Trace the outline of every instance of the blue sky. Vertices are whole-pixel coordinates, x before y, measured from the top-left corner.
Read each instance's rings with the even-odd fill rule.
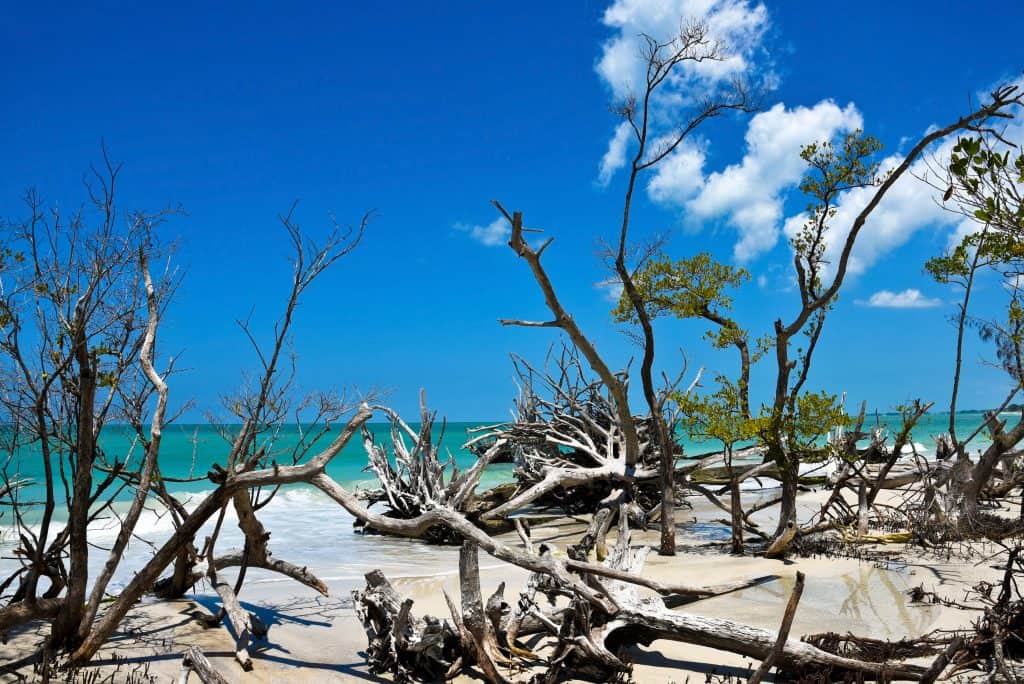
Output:
[[[298,220],[311,234],[328,229],[330,213],[350,223],[370,209],[379,210],[362,246],[323,278],[303,303],[295,333],[302,386],[392,389],[391,404],[411,412],[423,386],[433,406],[454,420],[504,417],[513,395],[509,351],[539,360],[554,337],[551,331],[501,328],[499,317],[543,318],[543,302],[524,264],[500,243],[490,199],[499,199],[557,238],[545,258],[564,302],[617,368],[637,351],[610,319],[604,271],[595,254],[598,238],[612,236],[620,213],[624,174],[600,174],[618,123],[607,105],[629,82],[629,65],[607,55],[625,55],[639,30],[666,31],[683,15],[701,15],[724,34],[743,61],[729,67],[772,85],[762,115],[722,118],[706,128],[653,186],[645,178],[635,217],[636,238],[669,231],[673,257],[705,251],[750,269],[755,279],[737,295],[735,317],[759,335],[796,306],[784,226],[802,209],[792,160],[804,136],[833,135],[861,124],[895,156],[926,129],[964,113],[969,97],[1022,74],[1024,9],[1014,3],[870,2],[851,4],[708,0],[620,0],[572,3],[322,3],[256,4],[9,3],[0,26],[0,83],[6,104],[0,112],[0,215],[21,217],[21,192],[34,185],[49,202],[71,207],[84,200],[81,179],[104,139],[111,156],[124,162],[121,206],[135,208],[180,203],[188,213],[165,226],[187,276],[160,340],[190,371],[174,379],[172,397],[210,410],[255,362],[234,322],[249,315],[268,330],[288,287],[287,241],[275,217],[299,199]],[[858,272],[847,284],[826,328],[810,383],[884,410],[916,396],[947,403],[953,336],[947,320],[953,293],[928,282],[920,271],[925,259],[945,246],[958,226],[933,208],[930,192],[908,177],[907,186],[864,237]],[[733,358],[709,351],[697,324],[663,323],[658,365],[677,371],[682,348],[692,368],[731,373]],[[987,407],[1001,400],[1007,384],[999,373],[976,364],[987,350],[972,344],[961,407]],[[998,282],[986,281],[980,296],[983,311],[1002,301]],[[772,368],[766,363],[755,375],[755,397],[768,392]]]

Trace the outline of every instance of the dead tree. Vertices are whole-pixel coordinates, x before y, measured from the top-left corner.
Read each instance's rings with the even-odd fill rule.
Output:
[[[640,367],[640,374],[644,398],[648,408],[660,457],[659,471],[661,488],[661,555],[675,555],[675,487],[674,466],[675,438],[663,416],[666,393],[659,393],[654,384],[655,336],[648,304],[636,282],[637,271],[643,266],[644,256],[635,264],[627,264],[633,193],[640,175],[666,159],[704,122],[731,111],[752,112],[758,107],[742,82],[736,80],[726,92],[710,92],[688,112],[667,136],[655,139],[652,100],[657,97],[659,88],[677,72],[691,65],[707,61],[719,61],[726,58],[723,48],[709,33],[709,27],[700,23],[683,23],[678,34],[665,41],[644,34],[644,57],[646,72],[642,91],[619,106],[618,113],[630,125],[636,148],[624,194],[622,218],[612,267],[623,288],[623,301],[627,302],[642,332],[643,354]]]
[[[286,354],[293,318],[302,295],[325,271],[359,244],[370,216],[366,214],[358,226],[342,230],[337,225],[321,246],[303,236],[293,217],[293,209],[279,219],[293,247],[293,272],[291,286],[284,310],[274,327],[271,346],[265,349],[257,341],[248,321],[239,321],[239,326],[252,345],[260,364],[260,373],[252,385],[225,399],[224,406],[242,426],[232,437],[232,447],[223,466],[216,466],[211,479],[225,484],[234,475],[269,467],[278,468],[279,458],[294,465],[300,463],[328,432],[330,425],[352,411],[353,405],[344,398],[322,393],[294,400],[294,359]],[[236,637],[236,658],[245,670],[252,667],[247,645],[251,638],[265,636],[266,629],[256,616],[243,610],[237,596],[242,589],[247,569],[255,567],[279,573],[327,595],[327,586],[305,567],[273,557],[268,544],[271,535],[258,519],[257,512],[271,501],[280,489],[273,484],[267,492],[260,487],[235,489],[219,511],[213,533],[200,547],[190,538],[186,539],[179,550],[180,565],[162,588],[164,594],[180,595],[205,575],[221,599],[223,607],[212,617],[215,622],[228,615]],[[242,549],[216,554],[216,545],[228,504],[234,508],[245,541]],[[277,433],[292,416],[300,427],[300,439],[287,453],[274,453]],[[238,578],[233,585],[223,580],[218,573],[231,565],[239,568]],[[312,429],[301,428],[302,419],[311,419]]]
[[[162,431],[174,417],[167,409],[173,358],[157,371],[158,326],[177,281],[170,269],[154,278],[151,266],[164,256],[152,232],[173,210],[149,214],[120,212],[114,197],[119,168],[106,160],[104,172],[96,172],[89,199],[99,225],[91,230],[88,208],[68,216],[56,211],[47,216],[37,195],[28,194],[29,217],[4,234],[2,269],[4,288],[0,301],[0,354],[3,360],[1,403],[4,447],[9,453],[37,452],[43,467],[41,503],[22,499],[23,479],[4,470],[4,489],[21,537],[20,566],[0,583],[0,630],[38,619],[50,622],[47,653],[68,655],[78,665],[92,657],[132,607],[173,561],[175,568],[165,591],[179,595],[204,575],[219,593],[238,637],[238,660],[247,665],[247,640],[266,631],[256,618],[243,612],[237,598],[248,566],[276,571],[326,593],[326,586],[304,568],[272,557],[267,544],[270,536],[256,516],[282,485],[317,474],[373,413],[369,406],[355,413],[347,429],[316,457],[307,458],[337,420],[353,411],[349,403],[323,394],[292,402],[292,374],[283,372],[291,320],[302,292],[327,268],[358,244],[367,218],[354,231],[337,231],[320,247],[303,237],[289,215],[281,218],[296,251],[292,290],[269,350],[260,349],[246,323],[241,326],[255,346],[262,368],[255,387],[228,400],[228,408],[242,423],[227,461],[209,473],[216,489],[191,512],[167,491],[159,460]],[[141,513],[155,499],[168,507],[177,528],[119,595],[107,602],[106,590],[122,560]],[[127,512],[119,517],[119,531],[98,576],[89,577],[90,523],[107,514],[116,498],[125,491],[133,495]],[[235,507],[246,542],[242,550],[216,554],[216,541],[227,506]],[[291,411],[319,426],[303,433],[297,445],[287,453],[274,452],[275,436]],[[107,454],[100,446],[100,433],[115,419],[136,431],[129,453]],[[200,549],[194,538],[202,526],[216,516],[215,532]],[[240,566],[238,580],[230,587],[218,573],[228,566]],[[68,524],[54,523],[58,501],[68,501]],[[33,505],[42,509],[40,525],[28,525],[26,514]],[[282,472],[281,462],[305,469]]]
[[[518,256],[526,261],[553,317],[550,321],[530,321],[515,319],[500,319],[500,324],[528,327],[558,328],[565,333],[603,383],[611,397],[610,401],[622,430],[623,451],[619,456],[623,472],[636,466],[640,451],[640,443],[629,405],[627,388],[620,376],[614,373],[560,302],[550,278],[541,262],[542,253],[550,246],[553,238],[549,238],[535,250],[525,238],[522,215],[519,211],[511,214],[498,202],[494,201],[494,205],[508,221],[511,227],[509,246]]]
[[[389,673],[396,682],[423,681],[436,681],[444,677],[462,656],[461,635],[446,622],[432,617],[417,618],[412,614],[413,599],[403,599],[379,570],[366,574],[366,589],[352,592],[353,602],[357,614],[367,633],[368,645],[366,650],[371,672],[375,674]]]
[[[151,275],[150,266],[164,255],[153,229],[176,212],[174,208],[152,213],[122,211],[115,199],[120,168],[104,156],[104,166],[88,177],[89,203],[71,213],[46,209],[37,193],[27,193],[28,219],[10,222],[4,233],[0,269],[4,284],[0,302],[0,378],[4,452],[38,454],[44,477],[27,501],[16,473],[3,472],[13,520],[20,537],[19,565],[9,577],[0,580],[0,623],[10,625],[37,618],[50,621],[49,647],[55,650],[72,649],[84,638],[143,508],[156,467],[161,427],[168,420],[166,376],[174,366],[171,360],[162,376],[156,370],[156,329],[177,282],[172,271]],[[134,490],[134,497],[101,572],[89,588],[89,524],[106,513],[119,493]],[[130,452],[107,455],[99,445],[99,434],[114,420],[140,426],[146,417],[150,429],[139,432]],[[67,503],[68,522],[60,525],[54,516],[60,501]],[[38,526],[26,523],[28,513],[41,509]]]
[[[634,519],[643,524],[660,516],[659,453],[650,416],[635,416],[631,418],[641,442],[638,466],[629,473],[621,468],[620,454],[625,450],[624,436],[610,398],[600,380],[589,378],[574,348],[563,346],[560,355],[549,354],[544,370],[537,369],[524,359],[513,356],[519,390],[513,421],[480,429],[467,445],[484,455],[500,441],[503,453],[494,457],[514,462],[516,487],[507,499],[481,514],[484,520],[498,520],[534,507],[558,507],[567,514],[591,514],[591,543],[603,549],[603,534],[614,521],[621,504],[626,503]],[[685,475],[696,465],[684,464],[674,474],[674,497],[679,497],[686,484]],[[679,421],[676,413],[664,414],[674,432]],[[625,371],[619,375],[625,381],[628,377]]]
[[[394,411],[385,407],[376,407],[389,418],[391,426],[391,457],[386,445],[376,444],[370,431],[363,427],[363,440],[369,463],[365,469],[377,477],[379,487],[358,492],[360,497],[370,505],[383,504],[389,517],[414,518],[426,511],[439,506],[449,506],[457,511],[466,512],[468,505],[474,501],[475,489],[484,471],[506,448],[507,438],[499,435],[479,454],[476,463],[461,474],[451,453],[446,462],[440,459],[440,446],[444,433],[442,425],[441,436],[434,444],[432,433],[437,413],[428,411],[424,394],[421,390],[421,420],[419,432],[415,431]],[[449,528],[440,527],[428,531],[424,538],[435,543],[461,543],[461,539],[450,534]],[[481,521],[492,532],[502,531]],[[479,519],[478,510],[470,518]],[[364,526],[364,531],[375,531]]]
[[[215,475],[217,487],[196,505],[172,534],[155,552],[153,556],[132,578],[117,597],[99,616],[85,640],[71,655],[71,662],[80,664],[89,661],[110,636],[127,613],[154,584],[162,573],[173,561],[182,547],[191,541],[202,527],[231,503],[235,493],[265,488],[278,488],[285,485],[301,483],[313,484],[331,494],[336,492],[336,484],[325,472],[327,465],[337,456],[374,412],[364,403],[350,418],[331,443],[326,446],[315,455],[295,465],[271,465],[267,468],[229,471]],[[359,508],[358,499],[345,491],[345,500],[353,507]],[[0,612],[0,625],[4,616]]]

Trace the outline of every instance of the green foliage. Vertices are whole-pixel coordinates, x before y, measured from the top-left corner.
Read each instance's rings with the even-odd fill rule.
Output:
[[[949,171],[952,183],[944,199],[957,195],[958,199],[973,207],[973,217],[980,222],[991,225],[1002,231],[1019,232],[1024,229],[1024,208],[1013,186],[1024,184],[1024,153],[1019,154],[1011,161],[1010,151],[999,152],[993,149],[980,137],[959,138],[951,156]]]
[[[750,279],[749,273],[744,269],[720,263],[708,253],[700,253],[692,257],[673,261],[664,255],[660,255],[646,262],[634,277],[634,282],[652,317],[671,314],[679,318],[692,318],[704,316],[706,312],[729,309],[733,301],[726,289],[741,286]],[[627,295],[624,292],[612,316],[619,322],[635,322],[635,313]]]
[[[724,376],[720,375],[715,378],[719,388],[714,393],[698,396],[693,393],[679,394],[673,397],[679,407],[683,420],[683,425],[689,435],[698,441],[717,440],[727,445],[755,438],[762,428],[763,418],[750,418],[746,413],[738,386]]]
[[[798,188],[811,200],[807,206],[808,219],[798,232],[789,241],[797,257],[798,280],[802,292],[816,296],[821,287],[820,270],[825,261],[826,237],[832,220],[836,214],[835,201],[841,192],[878,183],[878,164],[869,160],[882,147],[879,141],[858,129],[845,136],[839,146],[827,141],[809,144],[802,148],[800,155],[809,168]]]
[[[1024,381],[1024,308],[1020,302],[1021,293],[1014,284],[1002,319],[981,320],[967,315],[971,286],[976,274],[985,269],[995,270],[1001,278],[1019,276],[1024,269],[1024,208],[1019,187],[1024,181],[1024,152],[1012,157],[1009,150],[1001,152],[993,148],[989,141],[981,137],[960,137],[953,148],[948,169],[949,185],[942,199],[945,203],[955,198],[958,211],[978,224],[978,230],[965,236],[955,248],[931,259],[925,264],[925,271],[940,284],[956,284],[964,289],[964,299],[960,306],[959,326],[969,325],[977,329],[982,340],[994,343],[999,364],[1018,384]]]
[[[962,242],[953,249],[941,255],[929,259],[925,264],[925,271],[936,281],[943,284],[958,282],[970,276],[971,264],[970,241],[976,236],[972,235],[964,238]]]
[[[1024,153],[1019,153],[1013,161],[1008,150],[1001,153],[993,149],[980,137],[959,138],[951,155],[949,170],[950,185],[943,198],[945,202],[954,197],[961,212],[979,224],[979,230],[965,237],[962,243],[948,254],[930,261],[926,268],[931,275],[941,282],[951,282],[947,274],[963,277],[969,260],[977,250],[979,265],[1018,265],[1024,258],[1024,203],[1021,199],[1019,186],[1024,183]]]
[[[823,391],[819,392],[805,392],[797,396],[793,413],[785,415],[781,427],[782,433],[786,435],[791,449],[801,452],[804,461],[808,460],[805,455],[812,450],[816,442],[830,430],[837,427],[849,428],[852,423],[850,416],[844,410],[838,396]]]
[[[716,327],[704,335],[717,350],[747,342],[748,333],[724,314],[732,307],[731,290],[749,281],[750,275],[746,270],[718,262],[708,253],[700,253],[692,257],[673,261],[662,254],[646,262],[634,277],[634,282],[652,319],[668,315],[682,319],[701,318],[714,322]],[[618,322],[636,323],[636,315],[627,294],[623,293],[611,316]]]
[[[848,428],[853,422],[842,406],[838,396],[824,392],[805,392],[796,397],[792,412],[788,412],[773,422],[771,406],[763,406],[757,415],[749,416],[744,412],[737,385],[724,376],[717,376],[716,381],[718,388],[715,392],[700,396],[691,393],[674,397],[683,417],[683,426],[691,437],[698,440],[717,440],[727,445],[750,440],[757,440],[766,444],[771,441],[769,433],[782,434],[791,451],[795,451],[804,462],[827,456],[829,451],[817,447],[817,442],[831,430],[838,427]]]
[[[12,262],[16,265],[19,265],[25,262],[26,258],[22,251],[16,251],[9,247],[2,247],[0,250],[0,272],[2,272],[9,267]]]
[[[875,184],[879,165],[866,160],[882,148],[881,142],[871,136],[865,135],[860,128],[846,135],[838,147],[827,141],[808,144],[801,149],[800,156],[811,169],[801,182],[799,189],[805,194],[821,203],[831,205],[838,194],[844,190]],[[809,204],[808,211],[813,213],[817,207]]]
[[[748,383],[750,367],[777,344],[790,344],[790,332],[782,339],[769,334],[750,343],[749,334],[729,317],[733,290],[751,279],[746,270],[717,262],[708,253],[700,253],[691,258],[674,261],[662,255],[647,262],[634,276],[634,283],[651,317],[670,315],[683,319],[701,318],[716,324],[705,336],[715,348],[738,347],[743,363],[739,379],[734,381],[720,375],[716,378],[717,390],[705,395],[688,394],[672,396],[680,410],[685,428],[693,438],[718,440],[729,445],[754,439],[774,449],[775,458],[785,458],[778,447],[799,459],[817,459],[828,453],[817,444],[829,430],[851,424],[836,394],[800,391],[824,317],[834,300],[818,301],[810,324],[801,327],[808,340],[807,349],[797,349],[802,365],[801,379],[787,388],[787,396],[754,412],[749,408]],[[835,144],[828,141],[807,145],[800,152],[809,169],[799,188],[809,198],[807,223],[790,241],[796,254],[797,274],[804,306],[808,306],[812,298],[822,296],[821,281],[829,222],[836,214],[835,202],[841,192],[878,183],[878,164],[871,160],[882,144],[857,129]],[[616,321],[635,323],[637,318],[628,295],[624,293],[612,314]]]

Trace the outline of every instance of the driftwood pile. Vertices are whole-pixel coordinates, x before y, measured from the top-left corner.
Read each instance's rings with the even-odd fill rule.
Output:
[[[390,421],[391,451],[385,445],[376,443],[370,430],[364,425],[361,433],[369,462],[364,471],[374,473],[379,483],[379,488],[357,490],[358,496],[369,505],[381,504],[390,518],[411,519],[435,508],[446,507],[465,513],[472,522],[492,533],[511,530],[511,523],[500,521],[488,524],[480,521],[480,515],[503,503],[512,493],[510,486],[499,487],[478,496],[475,489],[483,472],[505,450],[506,440],[499,436],[490,446],[479,453],[476,463],[464,472],[460,472],[452,455],[442,461],[441,449],[445,428],[443,424],[437,443],[433,439],[433,429],[437,414],[427,409],[425,397],[421,391],[421,423],[418,431],[413,429],[394,411],[386,407],[378,407]],[[422,538],[431,543],[461,544],[461,537],[445,526],[436,526],[425,531]],[[355,525],[365,533],[380,533],[371,525],[366,525],[357,518]]]
[[[586,586],[600,588],[588,597],[566,584],[558,574],[535,573],[513,605],[504,596],[504,584],[485,602],[480,591],[476,545],[466,541],[460,557],[461,604],[449,598],[450,617],[412,616],[412,599],[402,599],[380,572],[368,573],[366,588],[352,594],[369,639],[368,657],[374,673],[388,673],[398,681],[430,681],[476,671],[492,682],[526,681],[555,682],[571,678],[610,682],[630,674],[629,648],[666,639],[702,645],[758,659],[791,673],[829,672],[919,679],[926,668],[895,661],[871,662],[840,656],[786,635],[800,594],[790,601],[781,635],[730,620],[698,616],[666,608],[667,597],[641,593],[640,574],[648,548],[632,546],[627,514],[621,515],[617,541],[603,565],[604,577],[582,572],[578,576]],[[717,595],[767,579],[760,578],[731,587],[707,588],[702,597]],[[537,634],[544,635],[527,645],[519,639]],[[535,554],[527,537],[525,554]],[[699,600],[702,596],[691,592],[685,600]],[[550,547],[538,550],[550,557]],[[548,599],[542,607],[538,594]]]
[[[1004,640],[1024,635],[1017,622],[1022,603],[987,611],[975,634],[924,637],[896,644],[850,635],[813,635],[801,641],[788,638],[788,629],[800,597],[795,591],[778,634],[732,621],[698,617],[672,608],[772,578],[759,578],[729,587],[667,587],[640,574],[648,548],[632,546],[630,528],[648,524],[656,507],[638,506],[638,484],[644,476],[656,477],[656,468],[621,471],[616,462],[622,445],[614,411],[609,411],[598,386],[567,384],[564,377],[552,386],[561,406],[525,391],[515,422],[486,428],[470,439],[488,465],[512,453],[517,481],[514,491],[490,499],[491,507],[466,513],[466,503],[482,497],[454,495],[462,484],[474,488],[480,475],[453,473],[441,486],[415,484],[423,473],[441,473],[435,447],[419,447],[423,436],[393,421],[396,436],[413,439],[413,447],[395,446],[395,466],[368,441],[372,467],[386,487],[431,493],[406,506],[385,492],[376,498],[388,508],[386,516],[406,519],[399,533],[446,528],[447,540],[463,543],[460,559],[460,602],[448,597],[449,616],[415,616],[411,599],[402,597],[379,571],[368,574],[366,588],[352,594],[369,639],[368,658],[373,671],[404,681],[431,681],[470,672],[491,681],[555,682],[570,678],[610,681],[630,676],[630,648],[666,639],[712,647],[761,661],[754,682],[773,669],[801,678],[872,677],[931,681],[947,667],[964,667],[1009,651]],[[831,461],[807,473],[806,481],[831,490],[817,514],[801,525],[794,520],[773,544],[751,516],[779,500],[767,498],[738,513],[743,528],[764,543],[760,551],[771,557],[787,554],[795,542],[829,533],[843,544],[912,541],[912,534],[892,528],[892,507],[875,503],[882,489],[902,489],[909,500],[901,509],[903,531],[939,509],[913,502],[927,495],[949,507],[957,484],[950,461],[915,459],[910,430],[931,405],[916,405],[907,414],[898,434],[863,430],[863,411],[852,429],[838,434],[827,449]],[[703,495],[731,516],[721,522],[732,525],[735,500],[719,498],[741,481],[775,476],[774,463],[757,463],[759,448],[731,453],[732,461],[751,463],[721,477],[721,453],[677,467],[679,491]],[[559,551],[546,544],[534,549],[528,529],[529,511],[555,504],[565,512],[588,514],[591,522],[580,540]],[[488,599],[481,595],[477,558],[478,548],[533,573],[520,596],[506,598],[504,584]],[[1018,480],[1021,469],[1014,458],[1005,458],[982,496]],[[483,530],[491,520],[505,521],[518,531],[522,550],[495,540]],[[904,660],[931,656],[931,665],[910,664]],[[618,531],[611,549],[605,538],[617,525]],[[567,508],[558,497],[569,497],[579,502]]]

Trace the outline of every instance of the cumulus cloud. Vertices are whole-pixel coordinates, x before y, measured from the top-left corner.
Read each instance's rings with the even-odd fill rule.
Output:
[[[679,33],[682,22],[699,22],[707,27],[709,41],[718,43],[724,56],[722,60],[687,61],[681,64],[660,87],[651,103],[651,124],[670,121],[674,111],[710,94],[721,84],[728,83],[741,74],[749,77],[753,71],[753,56],[759,50],[768,22],[768,13],[764,5],[746,0],[615,0],[603,15],[603,23],[614,31],[614,35],[602,45],[602,55],[594,67],[617,101],[642,94],[646,71],[643,33],[665,43]],[[625,154],[632,131],[624,121],[616,129],[600,162],[598,183],[605,186],[617,170],[625,164]],[[761,80],[766,86],[774,82],[766,73]]]
[[[503,245],[507,243],[511,233],[508,223],[504,218],[499,217],[487,225],[476,225],[459,223],[454,226],[457,231],[467,233],[469,237],[483,245],[490,247]]]
[[[958,215],[945,211],[935,201],[935,189],[913,176],[921,176],[930,172],[924,161],[919,160],[912,165],[908,173],[895,183],[861,229],[848,262],[847,272],[851,277],[862,274],[880,259],[903,245],[916,233],[925,227],[946,228],[959,224],[961,220]],[[877,187],[868,187],[851,189],[841,194],[837,202],[837,211],[831,222],[833,232],[827,238],[825,259],[832,267],[839,262],[846,237],[857,216],[877,192]],[[807,215],[802,213],[787,220],[783,231],[792,238],[807,221]],[[881,162],[880,170],[883,174],[903,162],[902,156],[891,156]],[[940,148],[936,153],[937,158],[948,158],[948,152]]]
[[[645,190],[652,201],[681,210],[686,229],[699,230],[710,222],[735,229],[734,259],[746,263],[776,247],[780,236],[793,237],[807,221],[807,214],[785,216],[785,200],[792,196],[807,167],[798,152],[803,145],[840,136],[865,125],[862,116],[853,103],[842,106],[828,99],[814,105],[788,108],[782,103],[749,119],[742,160],[711,173],[706,168],[713,152],[710,142],[688,139],[654,169]],[[680,16],[706,22],[711,35],[734,49],[726,62],[690,65],[666,85],[664,94],[655,104],[655,125],[665,125],[677,107],[690,103],[694,93],[705,93],[723,80],[740,74],[767,82],[765,71],[754,64],[769,17],[764,5],[753,0],[615,0],[605,13],[604,23],[616,32],[605,44],[596,69],[616,97],[627,97],[642,80],[641,32],[665,38],[678,30]],[[918,159],[888,192],[862,227],[846,268],[848,276],[856,277],[899,248],[921,230],[938,230],[954,247],[964,235],[977,229],[973,222],[938,205],[936,189],[920,179],[946,167],[956,138],[946,139],[926,152],[928,159]],[[837,264],[850,226],[877,191],[876,187],[847,190],[836,199],[833,232],[826,240],[826,273]],[[606,183],[625,162],[630,132],[624,123],[617,128],[601,161],[599,182]],[[1012,120],[1004,133],[1009,140],[1024,141],[1024,121]],[[903,149],[880,162],[882,174],[898,166],[904,159]],[[917,136],[901,139],[900,149]]]
[[[952,211],[947,211],[937,201],[937,190],[922,179],[930,178],[935,181],[935,173],[947,167],[956,140],[955,136],[941,141],[914,162],[909,169],[892,187],[869,217],[859,234],[848,263],[847,274],[854,276],[864,273],[880,259],[902,247],[918,232],[928,229],[948,232],[947,245],[950,249],[959,244],[964,236],[979,229],[978,224]],[[838,263],[843,245],[855,218],[875,194],[877,188],[869,187],[850,190],[839,196],[837,213],[831,222],[836,232],[828,238],[825,259],[832,265]],[[1005,127],[1004,134],[1009,140],[1024,141],[1024,123],[1016,118]],[[807,220],[806,214],[799,214],[786,220],[784,231],[791,238]],[[903,163],[904,155],[892,155],[881,162],[879,170],[883,173]]]
[[[731,78],[748,70],[768,25],[768,12],[764,5],[743,0],[617,0],[604,12],[603,23],[616,31],[613,37],[605,42],[596,69],[611,89],[615,98],[624,98],[636,92],[643,83],[645,65],[641,52],[643,45],[642,33],[663,41],[667,40],[680,31],[680,21],[705,23],[710,39],[720,42],[727,57],[723,60],[687,64],[667,90],[678,96],[687,92],[688,86],[711,85]]]
[[[704,187],[703,168],[705,161],[705,153],[697,145],[685,139],[673,152],[655,167],[656,171],[647,185],[647,193],[654,201],[669,204],[683,204]]]
[[[710,221],[721,221],[738,232],[733,254],[737,261],[747,262],[775,247],[781,234],[792,239],[809,218],[806,213],[785,217],[784,200],[795,189],[807,168],[798,154],[804,144],[835,138],[864,126],[863,117],[852,102],[842,107],[827,99],[810,107],[788,108],[781,103],[751,118],[745,137],[746,148],[741,161],[705,175],[706,150],[692,143],[682,145],[656,169],[646,189],[651,200],[683,210],[685,225],[695,229]],[[862,274],[884,256],[900,248],[918,232],[925,229],[948,231],[950,248],[979,226],[936,203],[936,189],[922,180],[947,166],[956,139],[949,137],[912,164],[908,172],[893,185],[861,229],[846,270],[850,277]],[[845,238],[856,217],[876,193],[876,186],[847,190],[836,199],[836,214],[830,222],[834,229],[826,244],[826,273],[838,263]],[[881,160],[879,172],[883,174],[901,164],[904,157],[898,153]],[[1007,129],[1009,139],[1024,140],[1024,124],[1014,120]]]
[[[883,290],[873,293],[868,300],[857,300],[857,304],[875,308],[895,308],[899,309],[920,308],[928,308],[940,306],[942,303],[940,299],[926,297],[917,288],[909,288],[900,292],[894,292],[887,290]]]
[[[783,192],[797,185],[806,167],[798,151],[805,144],[834,137],[839,133],[862,127],[862,116],[852,103],[843,108],[828,99],[813,106],[788,109],[781,103],[751,118],[745,135],[746,149],[741,161],[704,177],[705,153],[694,144],[682,145],[668,158],[657,167],[646,189],[652,200],[685,209],[687,222],[692,226],[708,220],[721,219],[740,233],[733,255],[740,261],[748,261],[776,245],[782,225],[783,215]]]

